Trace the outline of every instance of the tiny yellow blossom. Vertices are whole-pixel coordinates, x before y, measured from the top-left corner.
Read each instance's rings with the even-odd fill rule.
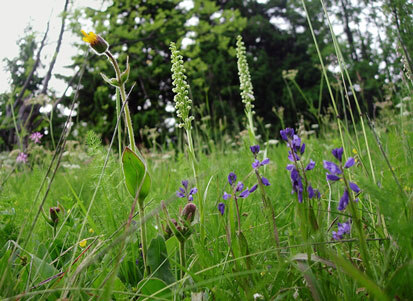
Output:
[[[93,234],[95,232],[92,227],[91,229],[90,227],[89,232],[89,233]]]
[[[80,240],[79,245],[82,249],[83,248],[87,245],[87,240],[85,239],[81,241]]]
[[[357,150],[354,148],[353,147],[352,152],[355,154],[357,154]]]
[[[96,53],[100,55],[105,53],[108,49],[109,48],[109,44],[101,37],[93,32],[89,32],[89,34],[88,35],[85,31],[81,30],[82,33],[84,37],[83,36],[83,41],[89,43],[91,47]]]

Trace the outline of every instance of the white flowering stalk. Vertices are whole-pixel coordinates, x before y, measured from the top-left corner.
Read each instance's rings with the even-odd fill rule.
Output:
[[[248,129],[250,140],[251,145],[256,145],[256,139],[254,130],[253,119],[252,117],[254,113],[253,108],[255,107],[252,103],[255,99],[250,75],[247,61],[246,56],[246,49],[241,36],[238,36],[236,45],[237,45],[236,51],[238,60],[237,62],[239,79],[240,81],[240,86],[242,102],[245,104],[245,112],[247,117],[248,123]]]
[[[191,122],[195,118],[190,115],[192,100],[188,97],[189,91],[189,86],[186,80],[185,69],[183,65],[183,57],[177,49],[175,43],[171,42],[170,48],[172,55],[171,57],[172,61],[172,66],[171,70],[172,72],[173,86],[174,86],[173,91],[175,93],[174,100],[176,104],[175,107],[178,118],[182,119],[178,125],[180,128],[183,127],[188,131],[192,129]]]
[[[189,86],[186,80],[185,69],[183,65],[183,58],[176,46],[172,41],[170,45],[172,65],[171,71],[172,71],[173,88],[176,113],[181,122],[177,125],[181,128],[185,128],[187,136],[188,151],[189,153],[194,176],[196,183],[196,187],[200,187],[198,182],[196,168],[196,159],[193,145],[193,141],[191,131],[192,127],[191,123],[195,116],[190,115],[192,101],[189,97]],[[204,221],[203,200],[199,197],[199,209],[201,229],[201,240],[204,236],[204,229],[203,225]]]

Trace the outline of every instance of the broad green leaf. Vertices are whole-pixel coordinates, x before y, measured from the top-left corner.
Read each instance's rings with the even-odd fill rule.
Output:
[[[139,282],[138,287],[139,296],[140,296],[138,300],[152,300],[156,299],[151,297],[155,297],[160,298],[157,300],[172,300],[172,293],[170,288],[164,289],[167,287],[166,283],[159,279],[155,278],[152,278],[148,279],[144,279]]]
[[[159,278],[169,284],[175,281],[175,280],[170,269],[170,265],[168,260],[168,256],[167,249],[165,242],[162,236],[158,235],[157,237],[152,240],[148,249],[147,259],[150,269],[154,276]]]
[[[123,169],[127,188],[132,197],[135,198],[136,195],[142,180],[144,181],[138,198],[139,202],[143,202],[143,201],[148,194],[151,186],[151,179],[149,173],[146,172],[146,177],[145,174],[145,164],[141,160],[130,148],[126,147],[123,153],[122,157]]]

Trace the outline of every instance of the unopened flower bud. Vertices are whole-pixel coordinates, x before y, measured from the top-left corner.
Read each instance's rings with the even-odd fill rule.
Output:
[[[195,214],[197,208],[195,204],[193,203],[188,203],[184,208],[182,212],[182,215],[183,219],[190,223],[194,220]]]
[[[51,207],[49,210],[50,214],[50,217],[52,221],[54,226],[56,226],[57,225],[59,221],[59,217],[58,215],[60,211],[60,208],[58,207]]]

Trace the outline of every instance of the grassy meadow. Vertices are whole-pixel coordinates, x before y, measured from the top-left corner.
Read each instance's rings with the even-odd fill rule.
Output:
[[[106,41],[97,34],[82,31],[84,40],[96,54],[109,59],[116,78],[101,75],[116,96],[117,123],[111,140],[102,142],[99,132],[90,130],[70,139],[71,114],[59,139],[46,146],[41,135],[30,135],[25,153],[16,150],[0,153],[0,299],[8,300],[412,300],[413,274],[413,176],[412,161],[413,128],[411,101],[411,83],[406,75],[403,87],[372,121],[360,105],[345,64],[340,63],[342,79],[349,91],[334,95],[322,59],[320,69],[330,92],[331,107],[322,113],[321,102],[306,99],[309,113],[319,123],[312,125],[301,115],[293,128],[284,125],[282,110],[274,111],[281,130],[274,132],[255,114],[253,89],[242,37],[237,38],[237,55],[241,98],[246,110],[240,124],[231,125],[233,112],[228,112],[226,120],[217,121],[191,101],[182,55],[174,43],[170,43],[173,87],[177,125],[173,130],[175,141],[159,145],[155,136],[147,146],[135,144],[135,136],[141,129],[134,127],[128,105],[128,91],[134,87],[128,79],[131,67],[127,59],[122,70]],[[333,44],[338,58],[343,59],[333,34]],[[291,71],[284,80],[295,81]]]

